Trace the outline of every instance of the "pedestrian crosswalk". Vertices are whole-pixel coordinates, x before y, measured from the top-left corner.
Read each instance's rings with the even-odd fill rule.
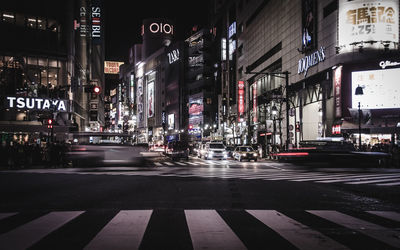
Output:
[[[170,210],[156,209],[154,210],[135,210],[103,211],[100,215],[92,211],[52,211],[24,221],[19,218],[24,216],[24,212],[18,213],[0,213],[0,249],[6,250],[31,249],[43,249],[44,245],[53,249],[230,249],[322,249],[400,249],[400,213],[396,211],[368,211],[300,210],[285,211],[257,209],[241,210],[220,210],[206,209]],[[104,222],[93,231],[92,223],[99,220]],[[176,224],[182,224],[180,228],[170,221],[171,215]],[[97,216],[89,216],[92,212]],[[93,221],[87,221],[88,216]],[[67,241],[66,245],[60,244]]]
[[[92,175],[105,175],[148,176],[167,177],[190,178],[204,178],[233,179],[271,181],[310,182],[324,184],[332,184],[339,183],[349,185],[373,185],[383,187],[400,186],[400,171],[395,170],[387,171],[350,171],[347,169],[336,169],[333,171],[298,169],[293,168],[289,169],[284,168],[278,163],[262,163],[238,167],[232,167],[228,165],[222,166],[209,165],[198,167],[189,167],[182,165],[185,162],[179,162],[173,167],[163,165],[157,161],[153,167],[117,167],[85,168],[42,169],[33,169],[19,170],[18,173],[46,173]],[[197,164],[197,162],[192,162],[192,164]]]

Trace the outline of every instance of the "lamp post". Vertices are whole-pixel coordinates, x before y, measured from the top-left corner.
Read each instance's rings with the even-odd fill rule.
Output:
[[[278,112],[277,108],[274,104],[271,109],[271,113],[273,116],[273,151],[275,154],[276,150],[276,116]]]
[[[360,100],[358,103],[358,124],[359,136],[358,140],[359,138],[359,151],[361,151],[361,120],[362,113],[361,109]],[[355,91],[355,95],[363,95],[363,91],[362,87],[358,85],[358,86]]]

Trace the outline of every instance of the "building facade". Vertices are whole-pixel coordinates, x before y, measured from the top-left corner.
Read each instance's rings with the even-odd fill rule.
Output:
[[[63,140],[70,131],[85,130],[91,127],[90,119],[92,111],[96,111],[95,127],[99,128],[104,120],[102,94],[90,97],[91,93],[85,92],[85,88],[88,83],[93,82],[102,87],[104,86],[102,62],[104,56],[103,49],[103,32],[101,24],[101,3],[97,1],[70,1],[61,3],[43,0],[39,2],[25,2],[15,1],[2,4],[0,12],[1,16],[0,29],[10,35],[0,41],[1,69],[1,93],[2,105],[1,130],[8,140],[16,140],[22,142],[30,142],[48,139],[47,135],[51,133],[56,139]],[[51,132],[46,124],[48,120],[54,121]]]
[[[236,131],[240,132],[240,123],[244,121],[247,129],[238,143],[254,143],[282,147],[290,147],[302,140],[312,140],[323,137],[341,136],[357,142],[359,134],[358,119],[361,113],[362,144],[372,144],[398,140],[399,100],[394,93],[398,91],[394,76],[398,66],[399,18],[399,1],[347,1],[343,0],[305,1],[240,1],[215,5],[222,20],[222,39],[232,39],[232,27],[236,27],[236,44],[233,48],[236,58],[236,66],[236,106],[228,104],[227,109],[235,110]],[[363,95],[355,95],[355,89],[359,86],[363,88]],[[229,53],[229,42],[227,47],[221,49]],[[229,122],[228,117],[221,122]],[[357,111],[359,102],[361,111]],[[227,81],[222,81],[224,87]]]
[[[188,131],[191,141],[215,139],[220,136],[216,133],[218,128],[218,98],[220,91],[220,87],[216,80],[217,67],[215,67],[216,58],[215,57],[214,40],[215,42],[213,31],[204,28],[196,32],[186,39],[187,52],[186,63],[186,75],[185,84],[186,102],[188,105]]]

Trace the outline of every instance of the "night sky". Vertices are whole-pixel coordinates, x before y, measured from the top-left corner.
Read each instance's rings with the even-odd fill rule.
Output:
[[[129,0],[131,1],[121,0],[104,0],[105,26],[105,38],[106,60],[128,61],[128,51],[131,46],[136,43],[141,43],[140,29],[142,24],[142,20],[148,18],[167,18],[172,20],[175,24],[175,40],[184,39],[190,34],[191,30],[194,25],[204,26],[207,22],[209,5],[208,0],[196,1],[191,0],[179,1],[155,1],[149,0],[139,1]]]

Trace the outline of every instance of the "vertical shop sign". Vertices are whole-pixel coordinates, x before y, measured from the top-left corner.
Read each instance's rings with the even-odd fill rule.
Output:
[[[154,81],[153,81],[148,84],[147,94],[148,92],[148,117],[153,117],[154,115]]]
[[[257,121],[257,83],[253,84],[253,122],[256,123]]]
[[[240,121],[240,117],[244,114],[244,96],[245,92],[244,85],[244,81],[238,81],[238,117]]]
[[[93,44],[101,44],[101,1],[99,0],[95,0],[92,5],[91,8],[91,35]]]
[[[335,116],[336,118],[340,118],[342,116],[342,112],[341,93],[341,89],[342,71],[342,67],[344,66],[339,66],[335,69],[334,70],[334,88],[335,112]]]

